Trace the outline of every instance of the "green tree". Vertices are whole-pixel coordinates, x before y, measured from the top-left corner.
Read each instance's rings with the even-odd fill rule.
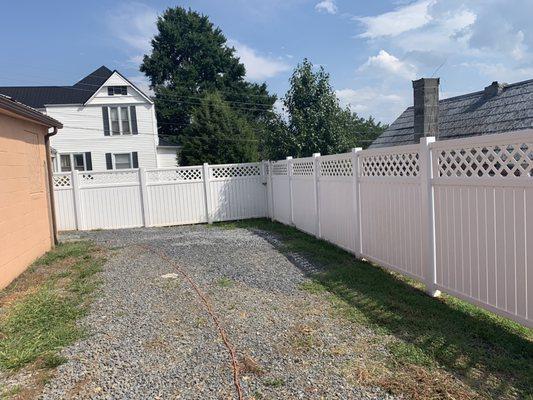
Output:
[[[312,64],[306,59],[297,66],[290,80],[290,87],[284,99],[284,107],[287,114],[287,121],[279,117],[271,118],[265,125],[265,129],[262,133],[261,153],[265,158],[278,159],[291,155],[296,157],[309,156],[313,153],[330,154],[345,152],[354,147],[367,147],[371,141],[381,134],[386,127],[376,122],[371,118],[367,119],[361,118],[347,108],[342,108],[329,80],[329,75],[321,66],[316,72]]]
[[[167,9],[157,20],[158,33],[152,40],[152,51],[150,55],[145,55],[140,70],[146,74],[155,93],[155,101],[160,130],[160,134],[178,138],[189,125],[195,108],[199,105],[203,94],[212,91],[219,91],[221,95],[235,111],[241,114],[252,124],[261,123],[271,111],[276,98],[269,94],[265,85],[245,82],[245,67],[235,55],[235,50],[227,45],[227,41],[221,30],[210,22],[207,16],[179,7]]]
[[[180,154],[180,165],[198,165],[205,162],[214,164],[225,163],[237,163],[257,161],[258,157],[257,147],[257,141],[254,136],[253,130],[245,118],[232,110],[219,93],[213,92],[204,95],[199,106],[194,109],[191,123],[182,135],[182,146]]]

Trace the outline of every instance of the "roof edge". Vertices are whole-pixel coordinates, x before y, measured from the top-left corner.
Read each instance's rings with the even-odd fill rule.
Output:
[[[63,128],[62,123],[44,114],[37,110],[22,103],[16,101],[7,96],[0,94],[0,108],[7,110],[9,112],[13,113],[41,124],[50,127],[54,127],[59,129]]]

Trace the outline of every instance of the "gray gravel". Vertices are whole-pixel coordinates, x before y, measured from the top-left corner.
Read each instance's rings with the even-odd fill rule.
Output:
[[[373,399],[392,398],[376,389],[358,387],[351,382],[346,371],[353,359],[358,356],[355,345],[373,333],[366,329],[335,317],[330,304],[323,296],[310,294],[300,288],[307,274],[318,268],[297,255],[288,258],[276,249],[278,240],[266,234],[240,229],[229,230],[200,226],[120,230],[70,234],[63,239],[91,239],[112,250],[102,273],[103,285],[89,315],[83,322],[90,331],[90,336],[62,352],[70,360],[58,368],[55,378],[47,384],[41,399],[232,399],[236,398],[229,355],[210,317],[194,291],[183,277],[170,275],[177,272],[169,263],[156,254],[146,251],[142,246],[148,246],[170,257],[186,271],[209,297],[243,365],[240,381],[247,399]]]

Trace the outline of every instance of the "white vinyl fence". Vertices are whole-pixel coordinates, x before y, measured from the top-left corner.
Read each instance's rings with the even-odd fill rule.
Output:
[[[430,294],[437,295],[439,290],[451,294],[529,326],[533,326],[533,130],[513,133],[435,142],[433,138],[423,138],[420,144],[366,150],[354,149],[351,153],[284,160],[270,163],[268,207],[271,218],[331,242],[361,257],[425,283]]]
[[[167,169],[146,170],[142,169],[94,172],[55,173],[54,178],[55,208],[59,230],[83,230],[175,225],[233,220],[267,216],[266,178],[263,163],[240,164],[208,165]]]
[[[232,220],[266,216],[331,242],[360,257],[425,283],[431,296],[443,291],[533,327],[533,130],[513,133],[435,142],[433,138],[423,138],[420,144],[367,150],[355,149],[350,153],[322,156],[315,154],[311,157],[259,163],[197,166],[169,169],[71,173],[54,175],[56,212],[59,230],[79,230],[173,225]]]

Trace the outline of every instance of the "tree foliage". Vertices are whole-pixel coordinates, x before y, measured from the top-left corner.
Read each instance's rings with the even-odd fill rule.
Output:
[[[287,114],[287,121],[280,118],[274,118],[269,121],[266,131],[263,132],[262,151],[265,156],[271,159],[285,158],[288,154],[297,157],[309,156],[316,152],[323,154],[333,154],[347,151],[353,147],[365,147],[386,128],[371,118],[367,120],[359,117],[347,108],[343,109],[330,83],[329,75],[321,66],[316,72],[311,62],[306,59],[295,68],[290,81],[290,87],[284,99],[284,107]]]
[[[257,143],[251,126],[245,118],[234,111],[231,108],[218,92],[212,92],[204,95],[199,106],[194,109],[191,123],[182,136],[182,146],[180,154],[180,165],[198,165],[206,162],[214,164],[227,163],[238,163],[254,161],[258,160]]]
[[[208,17],[191,10],[187,10],[181,7],[168,8],[158,19],[157,24],[158,34],[152,39],[152,51],[150,55],[145,55],[140,70],[146,74],[155,93],[155,101],[158,120],[161,126],[159,130],[160,134],[179,138],[190,123],[194,111],[200,103],[204,93],[218,91],[223,99],[228,102],[233,110],[240,114],[252,124],[259,123],[265,119],[271,111],[276,98],[269,94],[265,84],[256,84],[245,81],[245,67],[235,55],[235,50],[227,45],[227,41],[221,30],[210,22]]]

